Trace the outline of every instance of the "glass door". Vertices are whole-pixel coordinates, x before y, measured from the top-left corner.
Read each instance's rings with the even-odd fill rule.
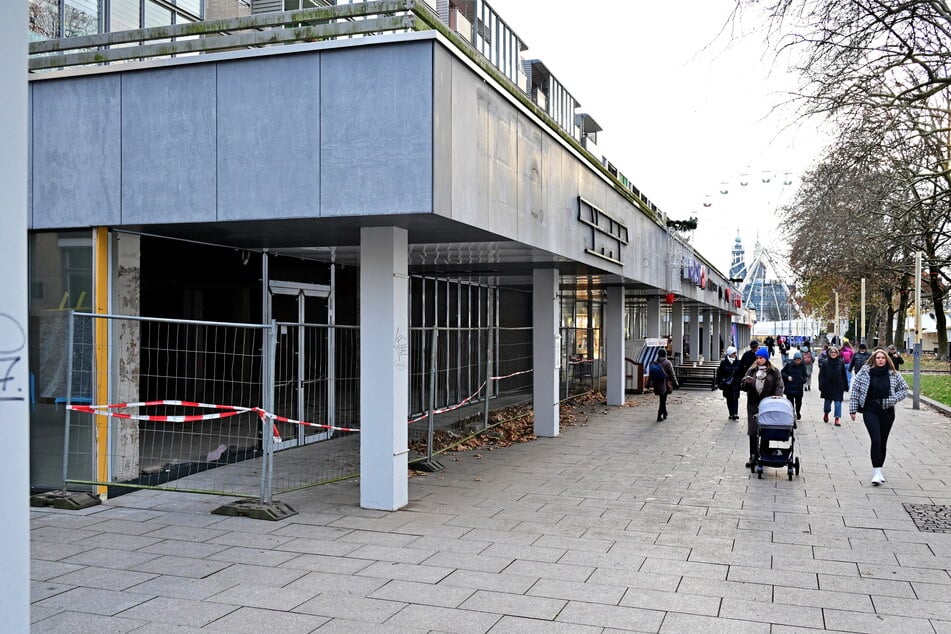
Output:
[[[276,352],[274,408],[277,415],[299,422],[276,422],[281,439],[275,449],[284,449],[330,438],[330,432],[326,429],[305,424],[332,425],[333,397],[333,336],[328,321],[331,286],[272,280],[269,284],[271,317],[278,325],[278,343]]]

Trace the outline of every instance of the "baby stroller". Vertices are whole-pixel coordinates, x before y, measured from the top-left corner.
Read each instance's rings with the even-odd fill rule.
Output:
[[[798,476],[800,468],[799,458],[795,454],[795,436],[794,427],[796,419],[792,403],[787,398],[765,398],[760,402],[758,410],[758,441],[759,453],[751,463],[751,471],[757,473],[758,478],[762,478],[764,467],[786,468],[789,480],[792,480],[793,472]],[[770,446],[771,441],[788,443],[788,446]]]

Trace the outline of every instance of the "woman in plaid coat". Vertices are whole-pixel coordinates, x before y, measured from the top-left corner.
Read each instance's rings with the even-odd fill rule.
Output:
[[[887,441],[895,419],[895,404],[908,396],[908,386],[903,378],[896,370],[886,351],[878,347],[872,354],[869,360],[856,375],[851,387],[849,405],[851,420],[855,420],[857,412],[861,412],[871,441],[870,452],[873,470],[871,485],[877,486],[886,481],[882,468],[886,457]]]

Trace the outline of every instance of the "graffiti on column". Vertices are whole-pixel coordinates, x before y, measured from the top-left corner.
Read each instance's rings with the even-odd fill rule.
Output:
[[[394,349],[397,355],[396,364],[397,369],[402,370],[408,369],[407,368],[408,343],[405,335],[402,334],[398,328],[394,341]]]
[[[19,380],[25,367],[22,363],[22,352],[26,342],[25,332],[21,324],[11,315],[4,313],[0,313],[0,401],[25,401],[22,385],[25,383]]]

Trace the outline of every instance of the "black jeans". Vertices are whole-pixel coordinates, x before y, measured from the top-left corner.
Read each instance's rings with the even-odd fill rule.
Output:
[[[867,403],[863,409],[863,419],[871,440],[870,456],[873,468],[881,468],[885,462],[887,447],[887,441],[895,419],[895,412],[894,407],[884,409],[875,403]]]
[[[738,416],[739,392],[730,389],[723,392],[727,403],[729,414],[731,416]]]
[[[798,418],[801,415],[802,395],[795,396],[787,394],[786,398],[793,404],[795,412]]]
[[[667,405],[668,392],[663,394],[659,395],[659,399],[658,418],[665,417],[667,416]]]

